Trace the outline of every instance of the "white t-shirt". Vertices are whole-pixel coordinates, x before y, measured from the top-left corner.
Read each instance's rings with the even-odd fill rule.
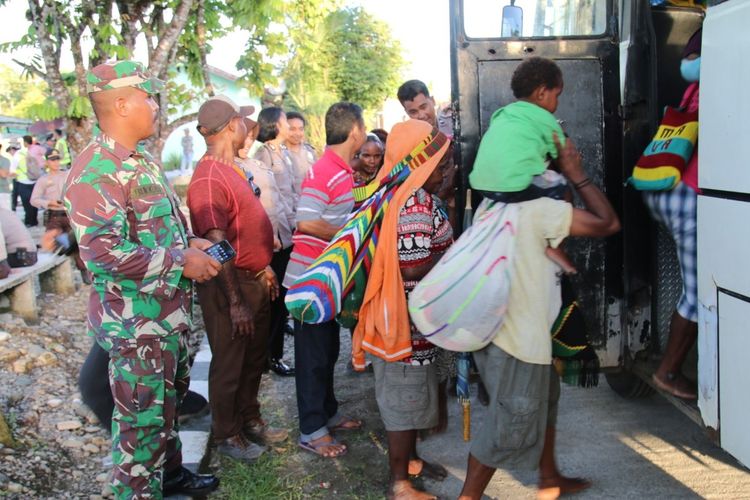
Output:
[[[572,219],[573,208],[570,203],[549,198],[541,198],[519,204],[515,253],[512,278],[505,321],[493,343],[510,355],[526,363],[539,364],[550,364],[552,352],[550,329],[561,308],[561,293],[558,275],[559,267],[544,254],[547,247],[557,247],[563,239],[569,235]]]

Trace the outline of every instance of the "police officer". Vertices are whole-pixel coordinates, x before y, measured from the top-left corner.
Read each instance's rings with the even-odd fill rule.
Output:
[[[296,168],[289,151],[284,144],[289,135],[289,126],[285,112],[280,107],[267,107],[258,114],[258,131],[257,140],[263,143],[256,153],[255,158],[272,170],[280,196],[281,209],[279,210],[278,227],[276,237],[281,245],[274,253],[271,267],[278,277],[283,277],[292,252],[292,237],[296,222],[296,209],[299,199],[301,178],[298,183]],[[269,367],[279,376],[294,376],[294,368],[286,364],[283,359],[284,347],[284,335],[288,325],[288,312],[284,303],[286,289],[282,287],[279,296],[271,303],[271,325],[269,347]]]
[[[117,498],[158,498],[172,494],[200,495],[215,490],[219,481],[213,476],[194,474],[183,467],[177,423],[177,407],[189,384],[188,357],[186,335],[191,326],[192,280],[203,282],[217,275],[221,265],[203,251],[212,243],[192,236],[178,206],[177,198],[166,182],[160,167],[139,143],[154,133],[158,107],[152,96],[161,89],[163,82],[151,77],[139,62],[119,61],[97,66],[87,74],[89,96],[101,131],[75,160],[66,183],[64,200],[79,246],[80,254],[94,278],[88,312],[88,331],[109,354],[110,386],[115,403],[112,431],[113,490]]]
[[[296,192],[298,196],[301,192],[301,184],[311,167],[317,160],[317,154],[315,150],[306,140],[305,134],[306,120],[302,114],[294,111],[287,112],[287,119],[289,131],[286,139],[284,143],[287,148],[294,163],[294,175]]]

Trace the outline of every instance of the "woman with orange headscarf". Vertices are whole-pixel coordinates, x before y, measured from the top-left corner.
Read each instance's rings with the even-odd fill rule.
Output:
[[[434,195],[443,183],[443,173],[439,165],[448,148],[445,136],[425,122],[410,120],[394,126],[387,145],[385,167],[381,171],[380,178],[398,163],[406,162],[412,171],[396,192],[384,215],[354,338],[354,365],[362,368],[363,350],[373,354],[377,404],[387,432],[391,477],[388,498],[401,499],[427,499],[436,497],[414,489],[409,480],[410,457],[421,472],[440,479],[447,474],[442,467],[425,462],[416,456],[416,440],[418,429],[432,429],[438,422],[438,381],[435,362],[439,350],[422,336],[410,321],[406,307],[407,295],[435,264],[452,242],[452,228]]]

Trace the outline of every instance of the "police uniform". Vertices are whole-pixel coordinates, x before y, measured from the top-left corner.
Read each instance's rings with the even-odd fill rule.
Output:
[[[317,154],[314,148],[309,143],[303,143],[298,152],[288,149],[288,151],[294,163],[294,179],[296,192],[298,197],[301,195],[301,185],[308,172],[312,166],[317,160]]]
[[[290,154],[290,152],[285,145],[275,145],[270,143],[266,143],[255,153],[255,158],[263,163],[272,169],[280,194],[281,204],[280,216],[285,219],[285,225],[293,230],[296,224],[296,208],[299,197],[299,192],[296,187],[295,168],[295,164]],[[281,236],[283,247],[291,246],[291,232],[287,240],[286,235],[282,233]]]
[[[177,422],[177,408],[190,383],[186,334],[191,327],[192,282],[183,276],[184,256],[191,235],[178,206],[178,200],[151,156],[140,147],[133,151],[100,132],[74,161],[65,187],[64,200],[79,246],[80,254],[93,278],[87,318],[89,333],[110,354],[109,377],[115,405],[112,428],[113,489],[117,498],[162,498],[162,471],[180,471],[182,461]],[[152,93],[158,92],[163,82],[150,77],[139,63],[127,60],[95,66],[87,75],[89,93],[130,86]]]

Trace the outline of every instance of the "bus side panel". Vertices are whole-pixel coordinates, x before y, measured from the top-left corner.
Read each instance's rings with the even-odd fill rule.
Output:
[[[747,261],[747,250],[750,246],[750,172],[748,168],[750,153],[747,138],[750,134],[750,100],[747,93],[750,83],[750,67],[737,58],[750,51],[750,36],[746,30],[750,19],[750,2],[734,0],[709,8],[704,25],[701,64],[700,126],[699,137],[699,182],[702,192],[698,199],[698,281],[699,315],[698,350],[699,360],[699,407],[706,426],[719,428],[722,446],[745,464],[750,464],[750,435],[747,431],[747,416],[750,411],[750,376],[747,370],[747,354],[750,350],[750,336],[747,325],[750,314],[750,266]]]

